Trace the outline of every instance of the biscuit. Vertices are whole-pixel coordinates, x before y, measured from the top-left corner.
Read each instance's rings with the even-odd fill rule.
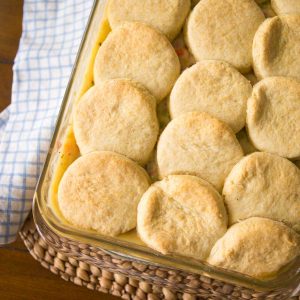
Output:
[[[182,73],[176,82],[171,93],[169,106],[171,118],[175,118],[188,112],[197,111],[201,111],[206,112],[226,123],[236,132],[240,130],[244,127],[246,119],[246,114],[247,100],[250,96],[252,92],[252,87],[249,81],[234,68],[226,62],[211,60],[206,60],[197,63]]]
[[[293,78],[281,77],[270,77],[263,80],[254,86],[252,95],[249,99],[247,105],[247,126],[249,137],[255,147],[261,151],[271,152],[287,158],[294,159],[300,157],[300,81]]]
[[[112,152],[102,151],[100,152],[96,151],[80,157],[67,169],[63,176],[58,189],[58,203],[61,211],[66,220],[75,226],[82,229],[92,229],[103,235],[114,236],[128,231],[132,229],[136,226],[137,206],[143,194],[149,188],[149,178],[144,169],[129,159],[121,155]]]
[[[253,145],[249,139],[248,137],[245,129],[243,129],[236,135],[239,142],[243,150],[245,155],[247,155],[257,151],[257,150]]]
[[[254,71],[258,79],[274,76],[288,76],[300,78],[300,33],[299,29],[300,25],[300,15],[284,15],[286,16],[275,17],[266,19],[259,28],[256,33],[253,42],[253,47],[252,51],[253,55],[253,65]]]
[[[174,49],[171,44],[165,36],[153,28],[145,24],[136,22],[128,22],[118,27],[110,33],[99,49],[95,60],[94,69],[94,79],[96,84],[106,79],[123,78],[127,78],[139,82],[146,88],[156,97],[157,101],[159,101],[166,97],[171,90],[180,72],[180,65],[178,57]]]
[[[73,124],[76,141],[82,154],[97,150],[113,151],[126,156],[134,160],[143,165],[147,162],[156,143],[159,131],[159,127],[156,112],[156,100],[147,90],[140,85],[132,81],[124,79],[115,79],[102,82],[89,89],[80,100],[75,108],[74,113]]]
[[[228,210],[229,220],[229,224],[237,223],[240,220],[255,216],[268,218],[284,222],[295,230],[300,232],[300,171],[293,163],[286,159],[273,154],[261,152],[256,152],[247,156],[235,165],[226,179],[223,190],[224,201]]]
[[[215,242],[224,235],[227,229],[227,215],[222,198],[218,192],[207,182],[195,176],[185,175],[171,175],[158,182],[154,183],[143,196],[138,206],[137,230],[140,237],[148,246],[164,254],[176,254],[191,257],[198,259],[206,259]]]
[[[174,119],[170,122],[160,136],[157,147],[157,160],[160,178],[173,174],[185,174],[196,175],[209,182],[214,185],[217,190],[221,190],[225,179],[231,169],[243,156],[243,151],[233,132],[229,126],[206,113],[202,112],[191,112]]]
[[[280,270],[299,255],[300,247],[300,239],[298,234],[288,227],[281,223],[269,219],[254,217],[236,224],[229,228],[225,235],[220,239],[216,243],[211,251],[208,262],[213,265],[235,271],[257,278],[262,279],[276,275]]]
[[[265,18],[261,10],[253,0],[229,0],[225,1],[215,0],[202,0],[193,10],[188,18],[185,30],[185,40],[191,52],[197,61],[211,59],[226,61],[235,67],[240,71],[244,73],[250,71],[252,63],[252,56],[251,51],[253,38],[256,31]]]
[[[273,9],[276,13],[277,15],[292,14],[300,14],[300,1],[298,0],[271,0],[271,5]]]
[[[125,22],[137,21],[149,24],[167,36],[172,41],[179,33],[190,10],[191,5],[190,0],[150,0],[146,1],[134,0],[110,0],[108,3],[108,18],[110,25],[113,30],[118,26],[122,25]]]

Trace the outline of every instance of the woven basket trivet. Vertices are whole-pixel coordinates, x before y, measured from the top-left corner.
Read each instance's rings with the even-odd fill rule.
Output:
[[[77,285],[86,287],[89,289],[99,291],[103,293],[107,293],[127,299],[141,300],[144,299],[151,300],[168,299],[173,300],[178,299],[193,300],[198,298],[194,295],[186,293],[174,292],[167,288],[163,288],[146,282],[127,277],[123,275],[106,271],[91,264],[80,261],[75,258],[56,251],[42,239],[35,225],[31,216],[27,220],[22,229],[20,235],[33,258],[40,262],[42,266],[59,276],[66,281],[70,281]],[[294,297],[289,300],[300,300],[300,297]],[[220,300],[224,299],[222,296]],[[244,297],[240,299],[246,299]]]

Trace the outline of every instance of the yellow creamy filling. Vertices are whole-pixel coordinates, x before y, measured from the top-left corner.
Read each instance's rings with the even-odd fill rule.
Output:
[[[80,156],[80,153],[76,143],[72,125],[72,120],[70,123],[63,141],[57,141],[62,145],[55,145],[59,150],[59,155],[55,164],[55,168],[53,172],[51,184],[49,194],[49,205],[55,214],[66,222],[59,208],[58,203],[58,187],[61,179],[63,175],[66,170],[72,163],[75,160]],[[104,19],[103,23],[101,24],[98,37],[94,47],[91,52],[89,64],[86,71],[84,75],[84,79],[80,88],[77,98],[75,98],[75,104],[79,99],[93,84],[93,67],[95,58],[100,44],[104,41],[108,34],[111,30],[107,19]]]

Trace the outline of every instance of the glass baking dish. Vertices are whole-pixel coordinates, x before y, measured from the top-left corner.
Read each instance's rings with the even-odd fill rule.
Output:
[[[71,114],[73,105],[86,90],[93,85],[92,67],[98,49],[110,31],[109,24],[106,18],[105,9],[106,1],[95,1],[90,17],[65,94],[48,154],[46,160],[34,197],[34,206],[33,213],[38,230],[47,240],[52,234],[71,244],[88,245],[94,249],[95,247],[109,254],[122,260],[140,263],[168,269],[177,270],[186,274],[196,274],[236,286],[245,287],[252,291],[262,291],[274,299],[286,299],[290,296],[295,295],[300,288],[300,256],[288,266],[276,277],[266,280],[259,280],[234,272],[211,266],[205,263],[191,259],[177,256],[163,255],[145,246],[137,237],[134,231],[114,238],[100,235],[95,232],[77,229],[64,220],[55,202],[58,184],[64,170],[80,155],[73,135]],[[63,242],[54,244],[58,250],[63,250]],[[97,263],[97,256],[87,258]],[[151,275],[154,282],[156,275]],[[228,298],[223,299],[236,299]]]

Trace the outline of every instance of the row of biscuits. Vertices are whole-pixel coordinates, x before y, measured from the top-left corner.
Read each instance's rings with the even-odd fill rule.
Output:
[[[164,254],[173,254],[191,257],[259,278],[272,275],[300,254],[300,238],[296,231],[300,231],[300,170],[289,160],[300,158],[299,131],[300,107],[300,82],[296,79],[281,77],[268,77],[276,75],[300,77],[297,50],[300,46],[298,28],[300,16],[277,17],[264,21],[263,13],[253,0],[232,0],[224,2],[213,0],[201,0],[190,13],[190,1],[125,1],[109,0],[108,17],[113,30],[99,49],[94,66],[94,86],[84,95],[75,108],[73,122],[75,137],[82,156],[67,169],[59,185],[58,199],[61,212],[70,223],[82,229],[92,229],[103,235],[116,236],[137,227],[141,239],[150,247]],[[180,74],[180,62],[169,40],[173,40],[182,28],[188,14],[184,34],[185,40],[197,63]],[[159,119],[156,109],[169,96],[169,112],[172,119],[159,137]],[[252,144],[261,151],[245,156],[235,134],[247,139],[242,128],[246,125]],[[155,159],[160,180],[152,184],[144,167],[153,155],[157,143]],[[253,87],[241,73],[250,71],[252,64],[252,41],[254,37],[253,64],[258,79],[264,79]],[[270,34],[279,36],[278,53],[269,51],[269,57],[263,57],[270,48]],[[269,257],[268,261],[263,260],[263,253]],[[289,41],[282,46],[281,40]]]
[[[236,165],[237,170],[230,174],[224,188],[224,193],[231,189],[233,193],[226,194],[222,197],[211,184],[197,176],[187,175],[169,175],[162,180],[151,184],[148,175],[142,167],[125,157],[114,152],[102,151],[95,151],[79,157],[66,171],[59,187],[59,203],[65,218],[76,227],[82,229],[92,229],[103,235],[115,236],[133,229],[136,225],[140,237],[149,247],[164,254],[179,255],[201,260],[212,264],[259,278],[274,276],[283,267],[294,260],[299,254],[300,241],[299,234],[283,223],[272,219],[278,216],[287,218],[291,222],[299,219],[297,198],[288,202],[292,213],[287,212],[285,198],[289,192],[282,193],[281,188],[287,187],[281,182],[274,192],[263,189],[277,176],[287,175],[285,171],[292,171],[291,177],[286,179],[286,185],[292,179],[291,188],[299,189],[299,170],[289,161],[274,155],[274,158],[279,165],[277,173],[270,170],[271,176],[250,180],[250,186],[261,185],[257,192],[249,195],[249,190],[240,190],[240,174],[234,174],[238,171],[246,174],[257,166],[257,160],[273,159],[262,153],[254,153],[257,157],[245,156],[241,169]],[[255,198],[259,193],[268,198],[264,203],[263,216],[274,204],[283,205],[283,210],[274,207],[270,213],[272,218],[246,216],[245,220],[236,223],[233,219],[235,215],[251,211],[255,204]],[[234,207],[233,214],[224,207],[224,199]],[[281,198],[277,202],[271,197],[279,191]],[[238,196],[241,200],[241,205],[233,206]],[[268,167],[277,168],[271,160]],[[285,168],[282,172],[280,163]],[[234,224],[227,229],[228,224]]]

